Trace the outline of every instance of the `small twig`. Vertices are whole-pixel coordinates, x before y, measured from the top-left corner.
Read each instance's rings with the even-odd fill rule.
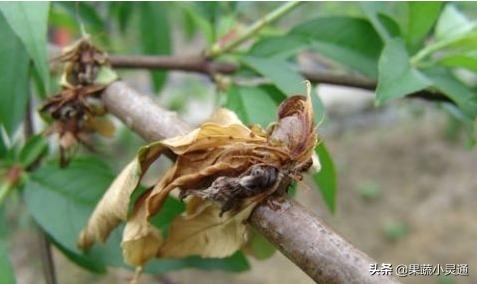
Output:
[[[45,279],[46,284],[57,284],[56,273],[53,258],[51,251],[51,247],[50,243],[45,234],[39,227],[38,230],[38,240],[43,271]]]
[[[206,57],[212,58],[221,55],[234,49],[244,42],[248,40],[256,34],[260,30],[268,24],[273,22],[287,13],[300,4],[300,1],[291,1],[293,2],[288,2],[280,6],[276,9],[271,12],[258,20],[250,26],[238,37],[223,46],[219,43],[213,44],[210,50],[206,52]]]
[[[218,73],[225,74],[232,74],[238,71],[239,67],[232,63],[210,61],[200,56],[187,56],[183,57],[175,56],[158,56],[136,55],[110,55],[109,59],[113,67],[118,68],[138,68],[167,70],[184,71],[200,73],[210,75]],[[308,70],[300,70],[300,73],[308,80],[313,83],[318,83],[336,85],[364,89],[374,91],[377,85],[376,81],[359,76],[344,74],[335,74],[328,71]],[[434,92],[427,90],[423,90],[410,95],[407,97],[415,98],[419,98],[431,101],[452,102],[449,98],[438,92]],[[253,83],[262,82],[267,82],[259,78]]]

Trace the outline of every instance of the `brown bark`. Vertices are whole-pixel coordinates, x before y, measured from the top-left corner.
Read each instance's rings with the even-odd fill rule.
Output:
[[[192,72],[200,73],[210,75],[217,73],[224,74],[232,74],[236,72],[239,67],[233,63],[218,62],[207,59],[201,56],[159,56],[137,55],[110,55],[109,58],[113,67],[118,68],[149,69],[168,70]],[[311,70],[301,70],[300,73],[308,80],[314,83],[319,83],[359,88],[369,90],[375,90],[377,86],[377,82],[363,77],[344,74],[336,74],[325,71]],[[420,98],[426,100],[433,101],[452,102],[449,98],[438,92],[434,92],[426,90],[423,90],[407,96],[413,98]]]
[[[269,206],[270,202],[266,202],[258,206],[251,216],[250,223],[292,261],[296,264],[315,281],[320,283],[397,283],[392,279],[385,277],[371,276],[369,272],[369,264],[374,261],[354,247],[332,230],[308,210],[291,200],[281,198],[279,201],[275,200],[273,209]],[[183,134],[192,129],[175,114],[160,107],[150,98],[137,92],[123,82],[119,81],[110,85],[103,94],[103,100],[109,111],[119,118],[147,141],[154,141]]]

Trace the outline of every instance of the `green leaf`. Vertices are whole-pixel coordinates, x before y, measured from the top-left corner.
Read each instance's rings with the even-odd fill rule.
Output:
[[[2,133],[1,128],[0,129],[0,159],[5,157],[6,155],[8,150],[6,144],[5,140]]]
[[[0,283],[5,284],[12,284],[16,283],[14,274],[13,269],[9,260],[9,257],[4,244],[0,241]]]
[[[163,207],[160,212],[151,218],[150,222],[160,229],[164,237],[166,238],[168,234],[169,226],[175,217],[185,211],[185,204],[177,199],[169,196],[165,201]]]
[[[364,13],[368,18],[377,32],[383,40],[386,42],[390,40],[394,37],[400,34],[399,27],[395,20],[391,17],[392,13],[390,7],[388,3],[382,2],[361,2],[361,7]]]
[[[9,232],[7,225],[7,222],[5,214],[5,206],[0,206],[0,240],[5,239]]]
[[[458,128],[462,127],[464,129],[467,140],[468,145],[472,147],[476,144],[476,139],[474,117],[471,117],[465,113],[457,106],[453,104],[449,103],[444,103],[441,105],[443,110],[449,114],[451,119],[456,122]],[[450,132],[446,135],[452,135]]]
[[[212,43],[215,42],[215,22],[209,20],[205,14],[199,8],[199,4],[196,2],[192,3],[195,5],[190,5],[190,3],[174,2],[175,6],[176,4],[194,24],[196,26],[197,26],[208,43]],[[203,4],[205,2],[199,2]]]
[[[379,70],[378,85],[376,91],[376,99],[377,103],[381,103],[391,99],[402,97],[406,95],[426,88],[432,84],[422,73],[412,67],[409,62],[410,60],[403,42],[399,39],[394,39],[387,42],[379,60]]]
[[[258,124],[265,128],[267,126],[272,122],[276,120],[276,110],[278,105],[272,97],[272,94],[264,88],[250,87],[244,87],[232,86],[227,95],[227,102],[224,106],[234,111],[245,124]]]
[[[155,259],[145,266],[145,271],[151,273],[164,273],[170,271],[186,268],[195,268],[203,270],[222,270],[232,272],[242,272],[250,269],[250,265],[242,252],[239,251],[227,258],[219,259],[209,258],[205,259],[198,257],[190,257],[183,259]]]
[[[317,94],[313,89],[312,93],[311,98],[312,96],[312,101],[314,116],[314,121],[317,125],[321,124],[324,120],[326,115],[325,108],[320,98]]]
[[[118,76],[116,72],[111,68],[106,66],[102,66],[99,71],[96,77],[95,82],[96,84],[106,86],[118,79]]]
[[[7,134],[12,135],[23,119],[25,114],[29,94],[28,79],[29,60],[28,55],[23,45],[11,29],[2,14],[0,14],[0,86],[0,126],[5,127]]]
[[[134,3],[126,1],[120,1],[116,2],[109,2],[110,14],[110,15],[114,15],[117,19],[121,33],[125,33],[125,32],[130,21],[131,17],[134,13],[134,10],[136,6]]]
[[[261,39],[254,44],[249,51],[248,54],[252,56],[259,57],[274,57],[286,59],[292,56],[307,47],[309,41],[300,36],[292,35],[286,35],[282,36],[268,37]]]
[[[255,258],[259,260],[264,260],[270,258],[276,252],[276,248],[262,235],[253,229],[250,234],[251,234],[251,236],[248,244],[247,247]]]
[[[80,30],[79,24],[74,15],[73,15],[60,4],[63,2],[53,2],[50,8],[49,13],[49,23],[50,27],[60,27],[64,29],[68,29],[72,34],[78,34]]]
[[[99,273],[105,273],[107,270],[104,264],[99,260],[95,259],[92,257],[86,257],[81,254],[75,253],[65,247],[54,239],[50,237],[49,236],[49,241],[57,248],[69,259],[80,266],[92,272]]]
[[[105,164],[98,159],[88,158],[81,158],[72,161],[67,169],[60,169],[56,161],[49,162],[34,172],[25,187],[24,196],[29,211],[37,222],[59,246],[60,250],[68,250],[67,256],[73,261],[78,260],[77,264],[82,265],[86,268],[95,271],[103,271],[106,265],[115,262],[122,262],[119,253],[119,260],[111,259],[106,262],[98,262],[96,257],[89,257],[77,249],[76,241],[81,230],[85,225],[96,204],[99,200],[114,178],[113,174]],[[103,250],[113,249],[120,250],[119,247],[109,246]]]
[[[107,27],[106,26],[105,22],[102,18],[98,13],[99,9],[96,8],[91,4],[87,2],[68,2],[63,1],[59,2],[55,2],[53,3],[64,7],[70,15],[76,19],[77,25],[84,24],[86,29],[86,32],[91,34],[95,39],[101,38],[107,41],[107,37],[105,33]]]
[[[474,52],[463,53],[451,54],[445,55],[441,58],[438,61],[439,64],[446,67],[457,68],[463,68],[474,72],[477,73],[477,52],[473,51]]]
[[[244,56],[241,60],[243,63],[265,77],[271,80],[274,85],[287,96],[290,96],[304,93],[304,86],[305,79],[297,72],[290,68],[286,61],[274,58],[263,58],[248,56]]]
[[[171,48],[170,27],[167,18],[167,7],[168,3],[162,2],[139,2],[140,12],[140,40],[144,54],[159,55],[170,54]],[[162,88],[166,80],[167,73],[163,71],[153,71],[151,74],[154,87],[157,92]]]
[[[312,174],[313,179],[315,183],[319,188],[323,198],[329,209],[333,213],[335,212],[336,204],[337,182],[336,172],[334,164],[332,158],[323,142],[321,142],[315,149],[317,155],[318,155],[321,166],[321,170]]]
[[[318,52],[323,55],[352,68],[370,77],[374,78],[378,75],[376,67],[379,55],[383,45],[382,41],[370,23],[366,20],[357,18],[336,16],[337,17],[321,17],[301,24],[291,30],[288,35],[301,37],[308,45],[311,49]]]
[[[408,10],[408,14],[406,36],[406,40],[409,46],[414,48],[420,45],[429,33],[440,14],[442,2],[407,2]]]
[[[47,30],[49,3],[47,2],[2,2],[0,5],[0,10],[11,27],[23,43],[34,63],[35,67],[39,74],[43,84],[45,93],[49,90],[49,71],[47,53]]]
[[[464,113],[470,117],[475,118],[477,115],[477,96],[473,90],[472,90],[453,76],[448,70],[435,68],[431,69],[424,70],[425,74],[432,82],[434,87],[443,93],[457,104],[461,108]]]
[[[468,20],[466,16],[457,10],[455,6],[451,4],[447,4],[440,16],[436,26],[435,33],[436,40],[440,41],[443,40],[457,37],[470,31],[475,27],[474,23]]]
[[[48,147],[47,140],[41,135],[35,135],[30,138],[25,144],[22,149],[19,156],[19,162],[25,167],[27,167],[37,160],[37,159],[47,151]]]

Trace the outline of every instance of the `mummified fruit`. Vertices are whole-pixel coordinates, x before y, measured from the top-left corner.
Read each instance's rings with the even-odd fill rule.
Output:
[[[222,216],[224,212],[238,208],[241,202],[246,198],[252,197],[264,192],[268,189],[276,184],[279,174],[279,170],[274,167],[261,164],[250,166],[249,170],[238,177],[221,176],[214,180],[210,186],[204,189],[187,189],[181,191],[179,197],[182,199],[190,195],[212,200],[218,203],[221,207],[220,215]]]

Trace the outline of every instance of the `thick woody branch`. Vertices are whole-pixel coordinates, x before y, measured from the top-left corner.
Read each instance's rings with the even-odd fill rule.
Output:
[[[389,278],[380,276],[371,276],[369,272],[369,265],[376,262],[354,247],[332,230],[308,210],[292,200],[280,198],[273,203],[280,205],[275,209],[269,208],[266,202],[258,206],[251,216],[250,223],[292,261],[318,283],[398,283]],[[110,85],[103,94],[103,101],[110,112],[119,118],[147,141],[153,141],[184,134],[192,129],[185,122],[180,119],[172,112],[167,111],[155,104],[152,99],[133,90],[123,82],[119,81]]]

